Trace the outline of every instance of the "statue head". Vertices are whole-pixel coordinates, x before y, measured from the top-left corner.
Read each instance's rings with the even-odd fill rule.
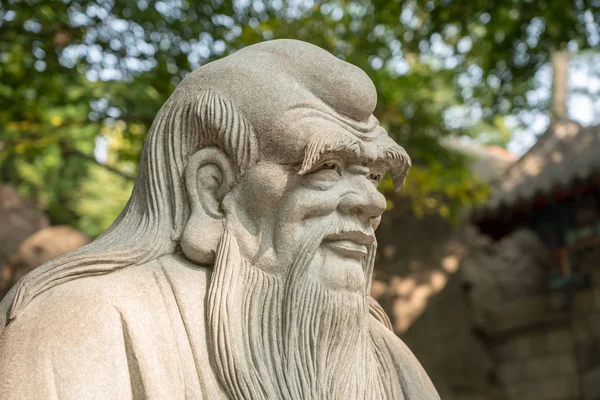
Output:
[[[213,269],[208,296],[208,327],[213,342],[214,360],[224,360],[233,351],[237,362],[215,365],[216,372],[232,396],[241,394],[253,398],[299,398],[308,391],[330,398],[350,398],[342,393],[362,396],[368,388],[380,387],[385,371],[371,381],[356,378],[369,367],[367,315],[370,283],[376,245],[374,233],[387,203],[376,187],[389,170],[397,188],[402,186],[411,162],[405,151],[390,138],[372,114],[376,104],[376,89],[365,72],[310,44],[291,40],[277,40],[250,46],[196,70],[183,80],[155,118],[145,145],[133,194],[124,211],[110,229],[89,246],[41,267],[23,280],[13,295],[12,319],[35,295],[66,280],[144,263],[170,253],[177,253],[196,264]],[[357,333],[340,336],[336,330],[346,327]],[[267,354],[280,354],[277,362],[263,358]],[[315,386],[316,379],[335,382]],[[262,375],[278,377],[267,384]]]
[[[226,58],[198,69],[182,82],[173,98],[187,97],[191,93],[200,100],[191,102],[199,130],[197,147],[191,150],[183,175],[185,183],[183,188],[190,206],[180,237],[181,249],[188,259],[203,265],[213,265],[224,227],[233,232],[243,255],[263,270],[276,275],[284,275],[302,238],[319,226],[329,226],[317,256],[323,262],[325,258],[335,259],[339,267],[334,271],[319,267],[323,281],[341,289],[355,284],[354,289],[365,288],[365,275],[354,266],[361,263],[374,243],[374,234],[385,206],[385,200],[376,188],[387,171],[392,170],[398,185],[402,184],[409,165],[408,157],[402,148],[392,141],[372,114],[376,103],[376,89],[363,71],[314,46],[300,42],[283,40],[263,43],[241,50]]]

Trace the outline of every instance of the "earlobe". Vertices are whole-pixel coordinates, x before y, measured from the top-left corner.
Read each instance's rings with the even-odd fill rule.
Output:
[[[225,216],[222,209],[221,204],[226,194],[230,191],[235,179],[233,164],[227,155],[221,150],[214,147],[201,149],[189,158],[185,171],[185,184],[190,210],[190,217],[183,231],[180,243],[182,250],[188,259],[200,265],[213,265],[220,238],[223,232]]]

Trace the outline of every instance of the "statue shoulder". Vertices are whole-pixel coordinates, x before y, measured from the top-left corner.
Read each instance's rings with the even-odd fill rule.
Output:
[[[159,300],[170,292],[175,295],[181,292],[197,297],[202,297],[205,292],[210,275],[210,269],[197,266],[181,258],[169,255],[143,264],[130,266],[103,274],[79,277],[56,285],[34,297],[17,315],[15,319],[6,323],[6,319],[15,294],[15,287],[0,303],[0,338],[6,328],[21,320],[18,325],[24,324],[28,314],[43,318],[43,324],[60,324],[63,319],[74,320],[87,320],[107,314],[127,310],[134,314],[146,312],[152,313]],[[42,320],[33,319],[30,323],[42,324]],[[198,298],[198,303],[204,299]]]
[[[190,267],[174,261],[165,267],[164,262],[155,261],[143,265],[127,267],[107,274],[79,278],[56,286],[34,298],[0,333],[0,399],[43,398],[80,399],[88,397],[81,392],[99,394],[101,398],[122,399],[131,398],[132,385],[155,394],[151,398],[184,398],[177,395],[170,397],[167,392],[177,393],[183,386],[183,371],[192,370],[193,360],[191,353],[179,352],[179,344],[190,344],[186,335],[187,326],[182,315],[203,315],[194,313],[194,309],[179,308],[176,297],[176,288],[194,291],[184,284],[190,280]],[[181,362],[187,360],[186,369],[176,368]],[[54,395],[58,386],[62,395]],[[204,334],[196,334],[195,338],[203,338]],[[34,377],[24,381],[25,376]],[[193,324],[193,329],[198,329],[197,324]]]
[[[100,393],[103,398],[122,399],[131,391],[129,380],[121,317],[115,303],[120,287],[114,286],[116,293],[112,294],[103,287],[113,280],[95,276],[95,280],[84,278],[65,283],[52,288],[33,299],[20,314],[5,327],[0,334],[0,385],[0,399],[40,398],[62,398],[67,399],[86,398],[81,390],[92,387],[94,393]]]
[[[92,318],[107,320],[107,316],[116,313],[120,305],[135,293],[147,291],[152,281],[147,279],[152,273],[153,262],[144,265],[128,267],[105,274],[76,278],[70,281],[56,285],[34,297],[24,308],[15,319],[8,323],[4,330],[13,325],[34,324],[40,327],[58,325],[65,327],[71,323],[81,320],[90,322]],[[2,308],[7,308],[12,299],[9,293],[2,302]],[[0,327],[0,338],[3,333],[2,327]]]

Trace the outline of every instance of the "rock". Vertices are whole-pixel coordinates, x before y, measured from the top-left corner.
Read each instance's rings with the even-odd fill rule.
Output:
[[[29,272],[46,262],[77,249],[89,243],[89,238],[77,230],[68,226],[52,226],[41,229],[23,241],[17,251],[10,256],[8,264],[8,268],[11,272],[12,282],[15,283],[22,277]]]

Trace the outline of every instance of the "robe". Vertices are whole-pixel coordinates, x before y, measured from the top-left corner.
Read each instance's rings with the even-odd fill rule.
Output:
[[[211,270],[193,264],[176,256],[166,256],[143,265],[127,267],[105,275],[81,278],[57,286],[37,296],[18,317],[6,326],[0,324],[0,400],[50,399],[71,400],[104,399],[118,400],[149,399],[155,400],[226,399],[226,395],[212,370],[209,358],[205,303]],[[369,323],[373,334],[388,350],[402,386],[404,400],[437,400],[439,396],[420,364],[404,343],[372,315]],[[6,298],[0,306],[0,313],[8,307]]]

